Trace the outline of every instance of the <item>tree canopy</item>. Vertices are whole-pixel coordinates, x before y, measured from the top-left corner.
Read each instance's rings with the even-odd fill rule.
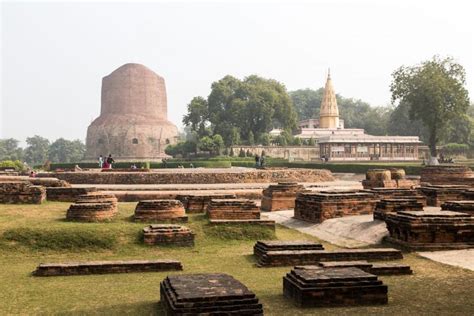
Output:
[[[439,57],[435,57],[416,66],[403,66],[399,68],[392,74],[393,80],[390,87],[393,103],[406,104],[408,111],[410,120],[422,122],[428,136],[428,143],[432,158],[437,156],[436,145],[449,134],[450,128],[453,124],[454,120],[461,120],[466,113],[469,107],[469,99],[468,92],[465,87],[465,69],[451,58],[440,59]]]

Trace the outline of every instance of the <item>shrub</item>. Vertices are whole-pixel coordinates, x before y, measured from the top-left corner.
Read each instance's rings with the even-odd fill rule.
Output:
[[[14,169],[18,171],[22,171],[26,169],[24,165],[21,161],[17,160],[14,161],[10,160],[5,160],[0,162],[0,169]]]
[[[3,234],[2,239],[6,241],[11,242],[36,250],[88,250],[113,249],[117,244],[117,237],[113,233],[98,229],[70,227],[61,229],[39,228],[32,228],[21,227],[7,230]]]

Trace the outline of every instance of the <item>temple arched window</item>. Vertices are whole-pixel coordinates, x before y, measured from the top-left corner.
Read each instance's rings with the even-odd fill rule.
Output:
[[[133,138],[132,140],[132,144],[138,144],[138,139],[137,138]]]

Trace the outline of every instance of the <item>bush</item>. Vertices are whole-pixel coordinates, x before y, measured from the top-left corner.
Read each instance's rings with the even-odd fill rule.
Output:
[[[117,237],[113,233],[105,231],[101,229],[94,229],[70,227],[62,229],[34,228],[34,229],[23,227],[6,230],[3,234],[2,239],[8,242],[12,242],[35,250],[89,250],[114,249],[117,244]]]
[[[14,169],[18,171],[22,171],[26,169],[24,165],[21,161],[17,160],[14,161],[10,160],[5,160],[0,162],[0,169]]]

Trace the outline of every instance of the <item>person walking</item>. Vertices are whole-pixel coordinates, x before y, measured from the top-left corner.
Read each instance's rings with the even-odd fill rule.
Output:
[[[115,163],[114,159],[113,159],[111,154],[109,154],[109,155],[106,162],[107,162],[109,170],[110,169],[112,169],[113,162],[114,163]]]
[[[98,159],[99,167],[100,168],[102,169],[103,168],[104,160],[103,156],[101,154]]]

